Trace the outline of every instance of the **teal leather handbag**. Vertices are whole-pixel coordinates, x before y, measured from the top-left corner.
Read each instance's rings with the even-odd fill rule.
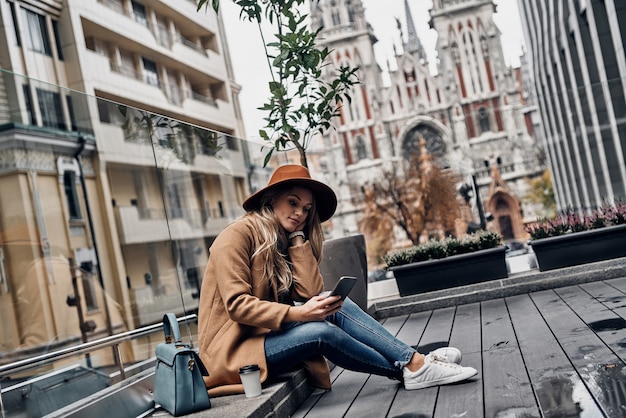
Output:
[[[159,343],[156,347],[156,363],[154,393],[154,400],[156,405],[160,406],[174,416],[179,416],[210,408],[211,404],[207,390],[202,376],[208,376],[208,372],[193,347],[187,345],[182,342],[179,328],[176,316],[172,313],[166,313],[163,318],[163,325],[165,337],[165,343]]]

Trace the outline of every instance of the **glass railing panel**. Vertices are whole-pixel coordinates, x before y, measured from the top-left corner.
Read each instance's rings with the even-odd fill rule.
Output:
[[[197,313],[201,281],[211,242],[227,224],[242,214],[241,203],[249,191],[249,169],[246,161],[247,143],[231,136],[126,105],[94,97],[3,71],[0,95],[7,99],[0,107],[0,335],[0,368],[161,322],[164,313],[172,312],[179,316]],[[4,416],[38,414],[33,405],[12,399],[31,390],[41,405],[52,402],[47,408],[60,408],[62,404],[96,391],[120,378],[120,368],[129,370],[154,356],[154,348],[162,339],[162,332],[126,340],[116,351],[109,347],[60,359],[0,376]],[[197,343],[195,324],[181,327],[184,340]],[[53,394],[50,401],[43,393]]]

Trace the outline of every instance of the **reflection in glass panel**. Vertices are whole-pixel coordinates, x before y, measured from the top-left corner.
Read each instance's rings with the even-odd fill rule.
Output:
[[[157,324],[154,332],[131,336],[94,351],[46,361],[36,367],[28,366],[13,373],[0,373],[3,404],[7,415],[41,416],[152,366],[155,344],[162,340],[160,324],[164,313],[173,312],[179,317],[197,312],[200,285],[211,242],[224,227],[243,212],[240,205],[248,192],[248,165],[244,159],[246,143],[232,136],[114,102],[89,96],[6,72],[1,72],[8,96],[9,111],[0,115],[0,141],[2,145],[0,187],[0,368],[70,347]],[[192,321],[181,328],[186,340],[195,340],[195,325]],[[60,381],[62,389],[52,390]]]

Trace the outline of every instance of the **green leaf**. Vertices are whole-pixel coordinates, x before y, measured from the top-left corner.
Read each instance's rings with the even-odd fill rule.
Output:
[[[263,167],[266,167],[268,164],[272,156],[274,149],[274,147],[272,147],[268,152],[265,157],[263,165]]]

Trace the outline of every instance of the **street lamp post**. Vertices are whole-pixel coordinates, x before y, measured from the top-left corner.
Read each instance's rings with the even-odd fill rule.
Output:
[[[485,216],[482,202],[476,181],[475,174],[472,174],[472,184],[476,201],[477,208],[479,216],[480,223],[480,227],[482,230],[486,230],[486,220]]]

